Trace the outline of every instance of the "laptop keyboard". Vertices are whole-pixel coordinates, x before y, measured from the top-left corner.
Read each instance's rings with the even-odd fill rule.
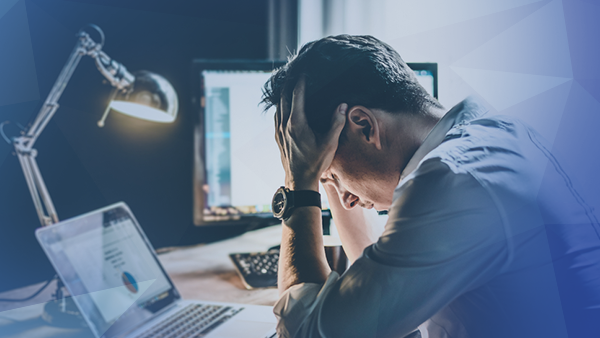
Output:
[[[145,333],[137,338],[180,338],[203,337],[207,334],[242,310],[244,308],[233,308],[229,306],[195,304],[191,304],[162,321]]]

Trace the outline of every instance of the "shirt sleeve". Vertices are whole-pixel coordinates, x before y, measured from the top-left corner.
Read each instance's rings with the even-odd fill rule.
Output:
[[[333,272],[323,285],[311,283],[295,285],[282,294],[274,309],[278,322],[277,332],[282,337],[402,337],[415,329],[462,294],[476,288],[492,278],[502,269],[508,259],[505,231],[501,216],[488,190],[470,173],[457,171],[456,167],[447,165],[437,158],[426,161],[397,188],[385,231],[376,243],[364,250],[363,254],[341,277]]]

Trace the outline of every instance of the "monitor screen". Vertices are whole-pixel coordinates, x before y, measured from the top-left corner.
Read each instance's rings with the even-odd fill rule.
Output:
[[[234,221],[249,217],[271,218],[271,200],[274,193],[284,182],[284,174],[277,145],[274,139],[274,107],[264,113],[264,107],[260,103],[263,87],[270,77],[272,70],[284,64],[282,63],[251,61],[196,61],[197,75],[200,81],[199,92],[199,112],[195,140],[195,185],[194,220],[196,225],[203,225],[221,221]],[[432,69],[430,64],[409,64],[425,89],[433,95],[437,96],[436,68]],[[325,210],[329,208],[326,194],[322,193],[322,205]]]
[[[273,120],[274,108],[264,113],[259,103],[262,94],[261,89],[270,76],[270,72],[262,71],[240,71],[206,70],[201,73],[204,79],[205,97],[204,122],[205,127],[206,203],[207,211],[204,216],[218,216],[225,211],[231,216],[247,214],[269,213],[271,198],[274,192],[284,181],[284,173],[280,163],[278,147],[274,139],[274,124]]]
[[[418,81],[424,88],[428,93],[437,99],[438,95],[437,63],[408,63],[408,65],[414,72],[416,76]]]
[[[418,82],[423,86],[428,93],[433,96],[434,90],[434,80],[433,75],[431,71],[425,70],[418,70],[414,72],[417,77]]]

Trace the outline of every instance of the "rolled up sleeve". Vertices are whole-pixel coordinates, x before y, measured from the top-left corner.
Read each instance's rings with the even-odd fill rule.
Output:
[[[303,325],[306,319],[310,317],[312,312],[318,307],[331,287],[339,278],[339,274],[333,270],[324,284],[308,283],[304,283],[292,286],[282,294],[274,307],[274,312],[278,320],[277,332],[279,337],[287,338],[296,337],[303,337],[300,333],[301,329],[307,330]]]
[[[365,249],[364,253],[341,277],[333,272],[324,284],[298,284],[283,293],[274,310],[279,320],[277,332],[282,337],[402,337],[415,329],[462,294],[481,285],[495,276],[507,262],[506,234],[500,213],[490,193],[481,182],[469,173],[458,172],[436,158],[425,162],[397,188],[385,232],[375,244]]]

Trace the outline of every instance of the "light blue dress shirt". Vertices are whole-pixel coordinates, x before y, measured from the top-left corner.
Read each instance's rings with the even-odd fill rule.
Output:
[[[433,129],[405,168],[394,194],[394,200],[383,235],[341,276],[333,272],[323,285],[310,283],[296,285],[285,292],[275,306],[274,311],[279,320],[278,332],[281,337],[402,337],[420,326],[424,337],[512,337],[600,337],[600,226],[594,212],[579,195],[557,160],[537,133],[514,117],[488,116],[486,108],[470,97],[450,110]]]

